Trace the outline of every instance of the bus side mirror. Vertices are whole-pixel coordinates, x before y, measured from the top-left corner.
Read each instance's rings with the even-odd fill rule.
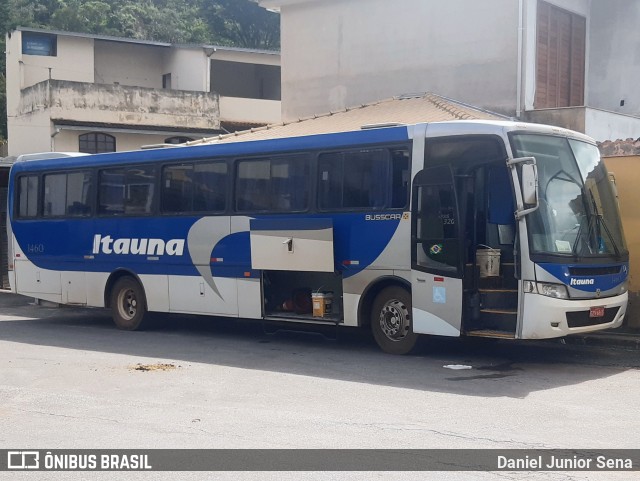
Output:
[[[521,172],[522,176],[522,194],[524,203],[530,205],[536,205],[538,202],[538,188],[537,169],[535,164],[523,164]]]
[[[525,216],[535,211],[539,208],[538,183],[538,178],[536,160],[534,157],[524,157],[520,158],[515,158],[507,161],[507,165],[514,170],[518,164],[521,168],[520,173],[521,190],[524,207],[519,209],[515,212],[516,219],[521,219]],[[524,206],[531,206],[527,208]]]

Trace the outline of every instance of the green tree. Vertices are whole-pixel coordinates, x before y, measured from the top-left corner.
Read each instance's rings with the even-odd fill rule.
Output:
[[[259,6],[254,0],[216,0],[208,1],[204,0],[202,10],[204,18],[209,25],[214,35],[225,44],[240,47],[266,49],[278,49],[280,44],[279,15],[268,11]]]

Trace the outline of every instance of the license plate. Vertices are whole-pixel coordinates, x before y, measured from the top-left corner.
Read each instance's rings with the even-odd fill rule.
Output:
[[[591,307],[590,310],[590,318],[596,318],[603,317],[605,313],[605,308],[603,307]]]

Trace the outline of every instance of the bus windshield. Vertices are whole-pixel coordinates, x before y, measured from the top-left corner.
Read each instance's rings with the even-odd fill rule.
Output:
[[[616,198],[604,164],[595,145],[574,139],[544,135],[514,134],[512,138],[514,153],[517,157],[535,156],[538,168],[539,208],[527,217],[531,252],[537,254],[566,255],[577,257],[621,256],[627,254]]]

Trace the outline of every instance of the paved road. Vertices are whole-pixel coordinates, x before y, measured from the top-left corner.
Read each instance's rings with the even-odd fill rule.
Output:
[[[425,343],[417,355],[401,357],[382,354],[364,331],[340,331],[336,341],[315,334],[265,333],[260,323],[178,316],[164,320],[162,328],[145,332],[124,332],[114,329],[108,313],[100,310],[43,308],[26,304],[30,300],[0,292],[0,448],[324,448],[636,448],[640,446],[640,359],[639,352],[546,342],[435,340]],[[529,476],[483,473],[460,477],[454,473],[386,473],[218,473],[214,479],[424,479],[492,479],[533,479]],[[94,473],[97,479],[209,479],[197,473],[166,474],[158,473]],[[538,473],[535,479],[631,479],[628,473]],[[5,479],[89,479],[84,473],[13,473]],[[463,371],[443,367],[453,365],[472,366]]]

